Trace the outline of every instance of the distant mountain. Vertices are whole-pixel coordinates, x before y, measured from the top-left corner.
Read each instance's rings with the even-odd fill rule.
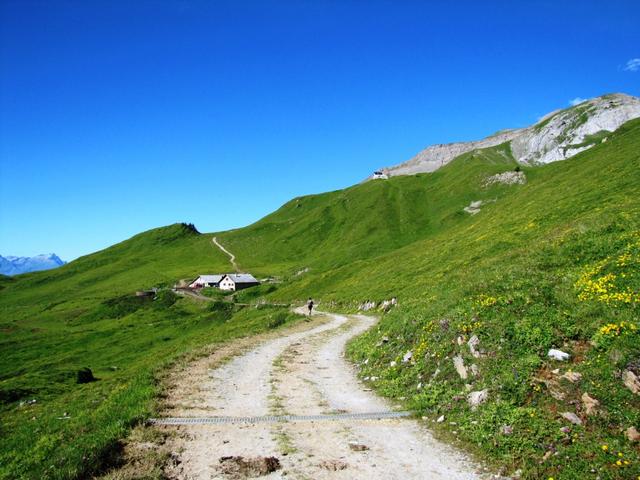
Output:
[[[44,254],[31,257],[24,257],[8,256],[4,257],[0,255],[0,274],[7,275],[16,275],[24,273],[53,269],[65,264],[66,262],[61,260],[56,254],[53,253],[49,254]]]
[[[525,128],[501,131],[482,140],[476,141],[433,145],[418,153],[415,157],[401,164],[380,169],[387,176],[409,175],[417,173],[433,172],[463,154],[475,150],[492,147],[505,143],[509,144],[512,156],[518,162],[525,165],[539,165],[567,159],[600,143],[607,141],[608,136],[628,121],[640,117],[640,98],[618,93],[601,96],[587,100],[567,109],[554,111],[541,118],[535,125]]]

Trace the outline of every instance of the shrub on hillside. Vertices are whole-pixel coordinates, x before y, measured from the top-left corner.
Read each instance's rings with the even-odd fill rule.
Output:
[[[215,300],[210,303],[207,310],[214,312],[232,312],[234,307],[232,303],[221,300]]]
[[[103,301],[93,313],[93,316],[97,319],[111,318],[118,319],[135,312],[147,305],[152,301],[151,297],[139,297],[131,295],[124,295]]]
[[[277,290],[277,286],[273,284],[265,284],[239,291],[234,295],[235,301],[242,303],[249,302],[274,292]]]
[[[156,296],[154,300],[154,307],[159,308],[169,308],[177,301],[178,297],[175,293],[170,290],[163,290],[158,292],[157,292]]]
[[[268,325],[269,328],[272,329],[276,328],[286,323],[289,317],[289,313],[281,311],[274,314],[269,318]]]
[[[91,370],[88,367],[84,367],[77,371],[77,383],[80,384],[89,383],[95,381],[96,379],[93,374]]]

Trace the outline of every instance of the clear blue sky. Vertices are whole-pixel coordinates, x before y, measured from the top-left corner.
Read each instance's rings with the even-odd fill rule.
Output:
[[[151,1],[56,1],[2,0],[0,12],[0,255],[30,255],[54,251],[67,260],[111,245],[141,231],[179,221],[193,222],[202,231],[217,231],[250,224],[294,196],[341,188],[358,182],[376,168],[405,161],[429,144],[480,138],[502,128],[525,126],[576,97],[586,98],[614,91],[640,95],[640,71],[624,70],[628,61],[640,57],[640,1],[619,1],[425,2],[413,1]]]

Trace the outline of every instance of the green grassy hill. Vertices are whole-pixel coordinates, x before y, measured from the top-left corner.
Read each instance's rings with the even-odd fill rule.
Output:
[[[628,440],[624,431],[640,424],[640,397],[622,384],[625,372],[640,374],[640,336],[638,332],[640,288],[640,120],[628,124],[606,143],[573,159],[527,171],[529,182],[483,208],[481,212],[448,230],[368,263],[331,272],[320,279],[309,279],[304,288],[346,299],[360,291],[376,299],[397,295],[402,306],[383,318],[377,329],[360,338],[349,347],[352,358],[361,364],[363,377],[379,377],[371,386],[433,420],[443,415],[447,422],[435,425],[444,435],[502,466],[508,474],[522,469],[524,478],[636,478],[640,473],[638,445]],[[466,400],[470,391],[487,391],[488,401],[473,412]],[[568,363],[547,359],[549,348],[558,348],[572,355]],[[454,368],[453,357],[460,357],[469,373],[463,380]],[[599,401],[596,414],[588,415],[584,394]],[[483,354],[474,357],[467,343],[474,335]],[[561,417],[567,412],[577,414],[584,423],[579,427]],[[582,379],[572,382],[562,376],[569,372],[578,372]],[[408,351],[412,352],[411,362],[401,362]],[[390,283],[374,281],[381,278],[392,278]]]
[[[638,447],[625,439],[624,430],[633,425],[640,429],[640,401],[620,380],[627,370],[640,375],[640,338],[637,332],[640,279],[640,119],[627,124],[604,142],[570,160],[522,170],[528,179],[525,185],[484,184],[489,176],[517,168],[507,145],[465,154],[436,172],[369,182],[340,191],[297,198],[253,225],[216,235],[243,268],[257,275],[279,275],[284,281],[278,286],[261,286],[260,295],[287,302],[311,296],[332,307],[347,310],[367,299],[399,298],[399,306],[383,317],[378,327],[351,344],[349,352],[373,387],[431,419],[445,415],[446,421],[433,427],[511,473],[521,468],[523,478],[635,478],[640,475]],[[0,449],[0,475],[7,477],[71,478],[84,475],[105,460],[130,425],[152,412],[158,372],[172,359],[202,344],[267,329],[277,311],[246,309],[229,314],[163,292],[156,301],[135,299],[134,290],[171,285],[180,278],[229,270],[228,258],[211,244],[211,235],[202,235],[182,224],[148,232],[52,271],[0,279],[1,342],[0,386],[3,445]],[[89,365],[101,380],[81,386],[75,383],[75,370]],[[468,392],[486,390],[488,400],[473,411],[466,402]],[[545,357],[552,346],[572,354],[568,363],[558,363]],[[586,415],[584,393],[600,401],[597,415]],[[454,357],[459,356],[471,374],[463,381],[452,365]],[[564,411],[579,414],[584,425],[575,426],[560,417]],[[483,201],[480,212],[473,216],[462,209],[474,201]],[[466,344],[475,335],[479,341],[480,356],[474,356]],[[569,370],[583,374],[574,384],[560,377]],[[401,360],[410,350],[412,359],[404,364]],[[256,300],[248,290],[242,298]],[[20,404],[35,397],[37,404]]]
[[[187,225],[177,224],[146,232],[105,250],[79,259],[58,269],[0,279],[0,350],[2,357],[0,364],[0,478],[84,478],[117,458],[121,443],[129,427],[152,414],[159,389],[157,378],[168,364],[200,346],[263,331],[273,326],[272,319],[286,309],[230,309],[178,297],[168,290],[159,292],[157,299],[133,296],[136,290],[173,285],[180,278],[195,278],[199,273],[229,270],[228,258],[211,244],[211,235],[201,235]],[[84,384],[76,384],[77,370],[88,366],[99,381]]]
[[[525,168],[527,185],[483,187],[487,175],[513,169],[507,150],[495,149],[464,155],[434,173],[370,183],[342,191],[295,201],[252,227],[254,236],[269,244],[265,251],[253,248],[251,257],[242,253],[249,240],[234,231],[227,236],[241,263],[250,258],[258,265],[269,262],[259,255],[279,261],[277,241],[300,256],[291,270],[308,265],[311,271],[284,284],[273,296],[279,298],[315,297],[347,309],[366,299],[400,298],[400,306],[382,319],[378,327],[351,344],[349,354],[361,367],[362,378],[378,378],[370,386],[432,420],[444,414],[446,422],[434,425],[441,433],[511,473],[521,469],[523,478],[586,478],[594,473],[601,478],[635,478],[640,472],[638,447],[624,436],[628,427],[640,428],[640,398],[625,387],[621,378],[628,370],[640,376],[640,336],[637,329],[640,293],[640,120],[630,122],[604,143],[572,159],[535,168]],[[488,400],[474,412],[467,403],[469,391],[486,391]],[[550,347],[572,354],[565,364],[546,358]],[[463,207],[476,200],[487,201],[476,216],[463,212]],[[452,361],[459,355],[468,371],[468,379],[461,379]],[[598,414],[588,416],[584,395],[599,401]],[[476,359],[466,342],[476,335],[482,354]],[[560,416],[567,412],[577,414],[584,425],[575,426]],[[574,383],[562,377],[570,370],[583,376]],[[412,353],[411,362],[401,362],[407,351]]]
[[[503,188],[497,187],[486,189],[481,185],[486,176],[513,169],[516,165],[506,144],[498,147],[464,155],[457,160],[457,167],[440,169],[436,173],[394,178],[387,181],[371,181],[339,191],[296,198],[256,223],[245,228],[217,234],[219,238],[236,256],[241,266],[265,273],[288,275],[307,267],[313,270],[323,271],[355,261],[379,256],[456,225],[468,215],[461,211],[469,202],[502,194]]]

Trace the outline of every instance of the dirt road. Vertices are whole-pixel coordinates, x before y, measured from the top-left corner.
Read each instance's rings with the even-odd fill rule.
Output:
[[[212,240],[213,244],[219,248],[222,252],[229,256],[229,260],[233,267],[236,272],[240,271],[239,270],[238,266],[235,260],[235,255],[230,252],[223,246],[219,243],[216,237],[213,237]]]
[[[175,374],[169,396],[170,407],[163,414],[167,417],[259,417],[270,415],[324,415],[343,414],[339,418],[305,421],[203,424],[157,427],[179,432],[173,439],[172,451],[179,452],[179,461],[167,472],[172,479],[246,478],[251,472],[242,468],[229,468],[227,457],[277,457],[281,467],[260,478],[317,479],[435,479],[463,480],[480,478],[476,467],[452,448],[437,441],[413,419],[344,419],[346,413],[388,412],[392,410],[386,402],[376,396],[359,382],[352,367],[343,357],[344,346],[349,339],[370,327],[375,321],[372,317],[325,314],[329,317],[325,323],[268,340],[213,369],[208,368],[212,360],[201,360]]]

